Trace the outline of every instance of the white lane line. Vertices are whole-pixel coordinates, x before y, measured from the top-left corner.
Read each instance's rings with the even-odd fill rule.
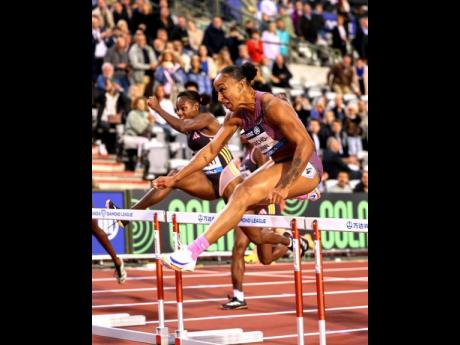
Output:
[[[157,305],[157,302],[141,302],[137,303],[124,303],[118,304],[96,305],[92,306],[93,309],[103,309],[123,307],[143,306],[148,305]],[[290,298],[296,296],[294,294],[283,293],[285,294],[260,295],[254,296],[246,296],[245,298],[246,300],[282,298]],[[367,293],[369,289],[360,289],[358,290],[349,290],[327,291],[326,290],[325,295],[353,294],[362,293]],[[184,300],[184,303],[200,303],[209,302],[226,301],[226,298],[212,298],[208,299],[194,299]],[[303,293],[303,296],[316,296],[316,292],[310,292],[308,293]],[[176,304],[176,301],[165,301],[164,304]]]

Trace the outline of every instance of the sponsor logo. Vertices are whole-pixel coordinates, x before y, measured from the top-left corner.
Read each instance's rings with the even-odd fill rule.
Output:
[[[216,216],[210,216],[206,215],[198,214],[198,218],[197,218],[199,223],[202,223],[207,224],[213,221],[215,217]]]
[[[348,221],[346,224],[347,229],[351,230],[354,229],[362,229],[360,230],[368,229],[368,224],[366,223],[356,222]]]

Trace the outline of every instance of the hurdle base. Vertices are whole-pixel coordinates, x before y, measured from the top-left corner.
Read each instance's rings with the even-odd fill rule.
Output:
[[[241,329],[225,329],[219,330],[189,332],[183,331],[181,335],[181,345],[208,345],[225,345],[263,342],[263,333],[259,331],[249,332],[245,332]],[[149,344],[157,344],[156,339],[158,334],[109,327],[96,325],[93,324],[92,329],[92,334],[95,335],[119,339],[134,341]],[[176,344],[176,334],[170,334],[164,337],[164,333],[161,333],[163,335],[161,345],[165,344],[172,345]],[[164,332],[164,328],[160,331]]]
[[[92,325],[92,334],[95,335],[107,337],[111,338],[127,340],[150,344],[156,344],[156,334],[144,332],[128,330],[118,328],[106,327],[104,326]]]
[[[190,344],[187,341],[201,341],[205,343],[224,345],[239,344],[252,343],[259,342],[263,342],[263,332],[258,331],[250,332],[244,332],[243,329],[237,328],[230,329],[212,330],[206,331],[188,332],[186,337],[182,338],[184,345]],[[190,343],[191,345],[194,343]]]
[[[146,319],[144,315],[132,315],[125,313],[120,313],[118,314],[111,314],[93,315],[92,320],[93,325],[109,327],[116,327],[137,326],[146,325]]]

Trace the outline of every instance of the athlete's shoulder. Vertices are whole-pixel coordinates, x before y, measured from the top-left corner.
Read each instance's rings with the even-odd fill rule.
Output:
[[[210,112],[203,112],[199,114],[198,117],[208,120],[210,122],[217,120],[215,116],[215,115]]]
[[[264,114],[266,114],[270,109],[274,110],[275,107],[283,106],[283,104],[288,104],[290,103],[286,103],[283,99],[270,93],[265,93],[261,98],[261,107]]]

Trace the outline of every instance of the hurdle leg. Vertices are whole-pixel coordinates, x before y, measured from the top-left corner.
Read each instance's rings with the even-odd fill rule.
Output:
[[[300,345],[304,345],[304,333],[303,310],[303,300],[302,277],[301,263],[300,250],[300,244],[299,246],[300,238],[299,231],[298,231],[296,219],[291,220],[291,224],[293,235],[294,262],[295,291],[296,299],[296,305],[297,327],[297,335],[298,339],[297,344]]]
[[[156,341],[156,345],[168,345],[168,329],[165,325],[164,308],[164,298],[163,275],[163,268],[160,256],[161,254],[161,243],[160,226],[157,213],[154,213],[154,231],[155,253],[157,255],[156,262],[156,274],[157,288],[158,310],[158,316],[159,324],[156,328],[156,332],[155,337]]]
[[[181,340],[188,335],[184,328],[183,307],[183,293],[182,276],[182,272],[178,271],[175,271],[176,294],[177,308],[177,316],[178,322],[177,329],[175,333],[175,345],[182,345],[183,341]],[[173,215],[173,225],[174,243],[175,251],[179,250],[179,240],[180,236],[179,231],[179,225],[177,221],[176,215]]]
[[[321,235],[318,226],[317,220],[314,220],[313,225],[314,234],[314,238],[315,264],[316,280],[317,296],[319,332],[320,341],[320,345],[326,345],[326,333],[325,310],[324,283],[323,276],[323,261],[322,252]]]

